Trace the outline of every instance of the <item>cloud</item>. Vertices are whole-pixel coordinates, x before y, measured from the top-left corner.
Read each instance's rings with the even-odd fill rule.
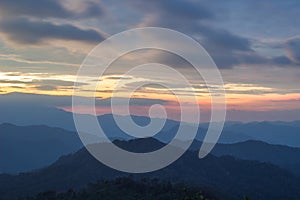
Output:
[[[46,91],[53,91],[57,90],[57,87],[50,85],[42,85],[40,86],[36,86],[35,88],[39,90]]]
[[[71,106],[72,104],[72,96],[59,96],[45,95],[35,94],[15,93],[11,93],[7,94],[0,94],[0,106],[18,104],[19,106],[23,106],[25,107],[29,104],[33,106],[54,107],[58,107]],[[131,98],[130,101],[130,105],[135,106],[150,106],[156,104],[164,104],[170,102],[168,101],[159,99],[141,98]],[[111,98],[106,98],[102,99],[96,99],[95,101],[95,105],[101,107],[110,107],[111,105]],[[126,106],[122,100],[124,100],[124,98],[115,98],[114,100],[116,101],[118,106]],[[47,86],[43,89],[51,89],[51,88]],[[88,97],[80,97],[84,99]]]
[[[147,1],[147,3],[131,3],[131,5],[143,11],[144,15],[142,26],[160,26],[177,30],[192,36],[202,44],[214,60],[218,67],[224,69],[229,69],[235,66],[244,65],[257,65],[264,64],[282,67],[292,66],[293,62],[291,58],[298,61],[296,51],[290,50],[290,56],[281,55],[265,56],[256,51],[254,47],[258,41],[254,39],[238,35],[223,28],[218,28],[213,24],[217,24],[215,20],[221,16],[214,7],[208,5],[204,5],[205,2],[176,0],[176,1],[156,1]],[[167,56],[164,60],[170,59]],[[291,45],[289,48],[292,49]]]
[[[192,1],[174,0],[170,1],[166,0],[165,1],[157,0],[154,0],[150,1],[136,2],[128,1],[132,4],[140,9],[147,11],[157,12],[161,15],[163,15],[166,17],[174,18],[179,19],[198,19],[196,20],[205,19],[209,19],[213,18],[213,14],[208,10],[204,8],[202,4],[196,1]]]
[[[286,49],[288,57],[289,58],[295,63],[300,64],[300,37],[296,37],[289,39],[286,43]]]
[[[92,43],[96,43],[100,42],[105,38],[98,31],[91,29],[82,29],[72,25],[67,24],[61,25],[54,24],[49,22],[33,21],[23,18],[19,18],[17,19],[12,19],[4,20],[0,21],[0,28],[3,33],[11,40],[18,43],[25,44],[36,44],[44,42],[50,39],[56,39],[69,40],[82,41]]]
[[[32,81],[35,83],[39,83],[43,85],[48,85],[63,86],[74,86],[74,82],[72,81],[67,81],[55,79],[44,79],[46,80]],[[81,82],[75,84],[79,85],[77,86],[88,85],[87,83],[79,83]]]
[[[129,105],[134,106],[150,106],[156,104],[164,104],[168,102],[168,101],[162,99],[158,99],[142,98],[130,98]],[[96,102],[96,106],[111,106],[111,98],[104,98],[106,99],[97,100]],[[124,100],[127,100],[124,98],[114,98],[115,105],[122,106],[126,106],[126,104],[124,104]]]
[[[124,76],[120,75],[122,76],[118,75],[120,76],[116,75],[114,76],[110,76],[104,77],[104,79],[109,80],[121,80],[119,79],[125,80],[129,80],[133,79],[133,77],[125,76]],[[98,81],[100,80],[95,80]]]
[[[233,34],[226,30],[213,28],[208,26],[202,25],[198,27],[198,31],[202,34],[204,35],[204,43],[210,45],[228,49],[232,50],[247,51],[252,51],[251,46],[251,42],[249,39]]]
[[[278,57],[274,57],[271,59],[271,63],[272,63],[278,66],[284,66],[296,64],[288,57],[286,56],[276,56]]]
[[[74,86],[74,82],[72,81],[68,81],[56,79],[51,79],[33,80],[14,80],[4,79],[0,79],[0,84],[5,84],[18,85],[22,84],[23,85],[29,86],[33,86],[38,89],[47,90],[44,88],[51,88],[52,91],[53,90],[58,88],[56,87],[72,87]],[[79,86],[88,85],[87,83],[82,83],[78,82],[80,83],[75,83]],[[51,90],[50,89],[46,89],[49,90]]]
[[[67,62],[52,61],[44,60],[39,60],[27,59],[22,58],[17,55],[13,54],[0,54],[0,61],[13,61],[19,63],[28,64],[33,65],[31,64],[45,65],[43,64],[50,65],[56,65],[67,66],[78,67],[80,66],[79,62],[78,64]],[[57,57],[56,58],[57,60]]]
[[[21,0],[0,0],[0,31],[7,41],[4,42],[11,42],[13,47],[16,43],[24,46],[30,44],[36,45],[39,44],[50,44],[48,41],[55,39],[61,40],[59,42],[51,41],[53,46],[65,47],[72,50],[74,53],[74,44],[76,49],[79,44],[69,43],[67,41],[79,41],[84,42],[89,44],[94,43],[98,43],[104,39],[103,35],[98,31],[94,29],[84,29],[75,24],[80,24],[82,20],[85,20],[93,18],[95,19],[104,15],[104,10],[100,2],[93,0],[38,0],[40,1],[32,0],[25,1]],[[80,50],[88,49],[88,46],[80,46]]]
[[[242,20],[238,19],[237,12],[240,16],[242,11],[231,5],[241,5],[234,3],[221,3],[207,4],[206,1],[184,0],[162,0],[143,1],[125,0],[121,2],[117,1],[109,1],[97,2],[97,0],[42,0],[38,1],[34,0],[0,0],[0,30],[9,40],[22,45],[27,44],[37,44],[46,43],[53,39],[57,39],[67,41],[79,41],[86,42],[90,44],[102,41],[105,37],[99,31],[92,29],[84,29],[78,26],[67,24],[60,24],[68,20],[80,19],[75,24],[98,26],[94,21],[87,21],[86,18],[102,16],[100,17],[105,20],[105,28],[114,33],[124,29],[130,27],[158,26],[175,29],[193,37],[201,43],[212,57],[219,68],[228,69],[240,65],[252,65],[269,64],[277,66],[292,66],[299,63],[299,54],[298,47],[294,47],[292,43],[297,43],[295,38],[286,43],[287,55],[261,55],[254,47],[258,42],[253,39],[237,34],[236,29],[231,27],[227,30],[220,24],[224,22],[220,17],[225,19],[228,14],[235,16],[234,21],[240,21],[240,25],[247,24]],[[174,60],[174,56],[169,56],[166,54],[160,57],[163,62],[175,64],[176,66],[182,67],[184,63],[178,59]],[[71,50],[78,49],[85,49],[77,45],[72,49],[71,44],[66,42],[61,45],[68,46]],[[250,10],[254,12],[244,13],[248,15],[256,12],[256,10]],[[65,64],[52,62],[44,64]],[[249,3],[250,7],[254,5],[257,3]],[[116,11],[122,8],[122,12]],[[265,11],[265,7],[260,11]]]
[[[102,10],[100,6],[93,2],[89,1],[85,4],[85,8],[83,11],[79,12],[72,10],[67,9],[62,3],[64,1],[58,0],[25,0],[27,1],[21,0],[0,0],[0,15],[7,17],[19,15],[20,16],[28,16],[40,18],[50,17],[55,18],[83,17],[89,17],[98,16],[102,15]]]
[[[230,68],[245,61],[256,62],[249,59],[250,57],[245,55],[250,54],[254,60],[260,60],[259,56],[257,56],[252,48],[252,42],[250,39],[236,35],[226,30],[213,27],[206,22],[214,20],[214,13],[205,7],[201,2],[177,0],[172,2],[166,1],[149,1],[145,4],[133,4],[145,12],[144,22],[141,26],[159,26],[174,29],[186,33],[195,38],[202,44],[214,60],[219,68]]]
[[[158,4],[168,13],[173,16],[179,16],[180,18],[195,19],[212,19],[214,14],[204,7],[199,3],[195,1],[184,1],[180,0],[164,1],[156,0],[156,3],[160,3]]]
[[[0,80],[0,83],[7,84],[24,84],[28,83],[28,82],[16,80]]]

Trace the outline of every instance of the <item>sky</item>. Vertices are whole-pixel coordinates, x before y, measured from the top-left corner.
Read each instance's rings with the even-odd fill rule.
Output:
[[[223,77],[227,100],[228,116],[227,120],[298,120],[300,115],[300,27],[299,14],[300,2],[296,0],[285,1],[277,0],[236,0],[230,1],[212,0],[168,0],[162,1],[158,0],[146,1],[125,0],[121,1],[110,0],[0,0],[0,96],[14,92],[57,96],[57,98],[72,95],[77,72],[84,59],[95,46],[110,36],[132,28],[153,27],[161,27],[173,29],[181,32],[191,37],[200,43],[212,57],[219,69]],[[195,76],[189,63],[169,53],[151,50],[143,50],[139,52],[133,52],[120,58],[113,63],[110,70],[101,78],[91,75],[84,78],[85,82],[80,85],[88,91],[90,82],[97,81],[101,83],[97,89],[97,98],[101,100],[97,107],[98,115],[110,112],[109,104],[103,103],[108,101],[121,76],[125,80],[124,91],[119,93],[119,98],[143,79],[137,76],[123,76],[123,72],[131,66],[151,62],[157,62],[169,65],[188,76],[195,90],[200,107],[207,114],[210,108],[210,95],[201,77]],[[133,96],[139,102],[131,105],[133,114],[143,115],[149,106],[155,103],[160,103],[167,107],[171,117],[175,119],[178,114],[178,107],[175,96],[166,89],[155,84],[149,84],[136,91]],[[165,73],[163,81],[169,84],[188,100],[190,91],[180,85]],[[63,104],[56,107],[71,111],[70,105]],[[142,73],[154,73],[150,66],[148,71]]]

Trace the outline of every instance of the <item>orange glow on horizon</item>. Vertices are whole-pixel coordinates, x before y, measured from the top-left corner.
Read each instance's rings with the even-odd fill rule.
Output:
[[[281,94],[276,91],[276,89],[250,84],[231,84],[225,84],[228,109],[238,110],[254,111],[282,110],[281,109],[289,110],[294,109],[300,109],[300,93],[289,93]],[[49,91],[47,88],[41,89],[35,84],[39,81],[47,80],[66,81],[70,82],[75,80],[76,76],[59,76],[44,74],[28,74],[10,75],[10,73],[6,73],[0,72],[0,94],[5,94],[14,92],[61,96],[71,96],[73,93],[73,86],[55,86],[53,90],[49,87]],[[169,108],[177,112],[178,108],[172,106],[172,102],[176,102],[179,100],[171,92],[163,88],[157,88],[145,87],[134,92],[131,97],[137,98],[154,99],[158,99],[166,101]],[[103,99],[111,97],[111,93],[116,87],[118,80],[106,78],[101,79],[101,85],[98,86],[96,96]],[[211,100],[207,88],[202,89],[196,89],[197,101],[201,108],[206,110],[210,109]],[[190,103],[194,102],[190,94],[193,91],[186,90],[183,88],[179,90],[184,98],[186,103]],[[117,93],[117,97],[127,96],[126,89]],[[103,107],[96,112],[103,113],[108,113],[110,110]],[[88,91],[94,85],[83,85],[82,87]],[[91,96],[92,92],[87,92],[86,94]],[[69,110],[69,108],[65,108],[64,109]]]

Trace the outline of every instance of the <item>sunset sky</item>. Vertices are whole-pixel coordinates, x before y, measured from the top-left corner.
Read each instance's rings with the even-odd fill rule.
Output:
[[[13,92],[49,95],[54,95],[58,98],[72,95],[73,87],[77,72],[86,55],[100,42],[112,35],[131,28],[144,27],[162,27],[177,30],[193,38],[203,45],[214,60],[223,77],[227,96],[228,120],[296,120],[300,118],[300,41],[299,1],[266,0],[240,1],[179,0],[167,1],[101,0],[0,0],[0,96]],[[97,93],[99,101],[97,111],[101,114],[110,112],[109,106],[106,102],[109,98],[120,77],[126,80],[124,92],[138,82],[143,81],[142,77],[123,76],[122,72],[130,66],[148,63],[153,61],[169,65],[188,75],[197,94],[197,100],[204,111],[209,110],[210,100],[208,91],[202,79],[194,76],[188,63],[168,53],[151,50],[146,50],[139,52],[134,52],[119,59],[111,65],[111,69],[101,78],[93,76],[85,77],[86,82],[82,82],[82,86],[89,90],[88,82],[101,81]],[[171,111],[171,117],[176,119],[177,106],[174,96],[166,89],[153,84],[139,89],[134,95],[136,102],[133,106],[133,114],[144,114],[143,109],[154,103],[164,104]],[[165,82],[172,84],[174,88],[188,99],[190,91],[177,84],[175,79],[166,76]],[[55,106],[70,111],[70,106],[63,104]],[[118,96],[122,98],[122,91]]]

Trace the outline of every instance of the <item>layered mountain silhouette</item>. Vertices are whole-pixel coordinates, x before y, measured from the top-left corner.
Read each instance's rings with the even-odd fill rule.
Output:
[[[77,133],[58,128],[54,128],[46,126],[17,126],[10,124],[2,124],[0,127],[0,173],[4,173],[15,174],[21,172],[26,172],[45,167],[53,163],[60,157],[77,151],[83,147]],[[229,144],[217,144],[211,153],[216,156],[220,156],[229,155],[238,159],[253,160],[270,163],[300,175],[300,148],[285,146],[287,145],[274,145],[259,141],[250,140],[244,142]],[[161,148],[161,146],[156,147],[152,144],[143,143],[143,145],[139,148],[145,148],[145,152]],[[173,128],[168,131],[160,133],[161,144],[166,144],[164,134],[174,136]],[[190,147],[191,151],[198,151],[201,145],[201,141],[195,140]],[[122,139],[115,142],[121,145],[126,143],[122,143]],[[89,136],[92,144],[95,136]],[[139,140],[130,140],[129,144],[137,142]],[[118,137],[114,138],[111,138],[112,140],[119,139]]]
[[[240,200],[246,194],[253,199],[300,199],[300,175],[300,121],[288,122],[253,122],[249,123],[233,122],[226,122],[224,129],[217,145],[205,159],[198,159],[198,151],[208,128],[208,123],[198,124],[182,123],[188,130],[198,126],[197,136],[190,149],[184,156],[168,167],[153,173],[131,175],[114,170],[98,162],[86,151],[77,134],[71,113],[59,109],[60,106],[70,106],[65,103],[70,101],[70,97],[53,98],[48,96],[40,95],[36,98],[32,95],[14,93],[1,96],[0,103],[1,113],[0,118],[0,199],[16,199],[21,196],[32,195],[49,190],[61,192],[71,189],[80,190],[88,184],[99,180],[114,179],[119,177],[130,176],[137,181],[146,178],[157,178],[175,183],[182,182],[192,186],[210,188],[224,196],[220,199]],[[151,139],[136,139],[117,126],[111,114],[97,116],[99,123],[111,141],[122,148],[134,152],[147,152],[161,148],[175,136],[180,122],[172,120],[167,120],[163,128]],[[162,120],[138,116],[117,116],[121,120],[127,120],[131,117],[139,126],[146,126],[152,120]],[[95,135],[87,134],[91,145],[100,138]],[[22,105],[18,104],[18,95],[22,95]],[[180,138],[177,144],[186,142],[184,138]],[[49,100],[52,104],[47,106]],[[180,148],[179,145],[173,148]]]
[[[47,95],[26,94],[18,93],[12,93],[5,95],[1,95],[0,102],[0,108],[2,113],[0,116],[0,123],[9,123],[21,126],[44,125],[51,127],[58,127],[66,130],[75,132],[76,130],[73,118],[72,113],[61,110],[60,108],[65,106],[70,107],[71,101],[71,97],[67,96],[63,96],[58,98]],[[278,144],[296,147],[300,147],[300,121],[288,122],[279,122],[253,122],[249,123],[233,122],[226,122],[219,143],[235,143],[250,140],[256,140],[265,142],[271,144]],[[128,140],[133,138],[121,130],[116,124],[112,115],[109,114],[96,117],[104,130],[108,133],[110,138],[116,138]],[[159,141],[167,142],[173,137],[178,127],[179,122],[172,120],[166,120],[166,124],[161,131],[155,138],[161,140]],[[202,141],[206,132],[208,124],[204,123],[199,125],[187,123],[183,123],[184,126],[199,126],[197,140]],[[124,119],[132,117],[134,121],[141,125],[149,124],[150,118],[147,117],[137,116],[123,116]],[[19,102],[21,98],[23,102]]]
[[[194,186],[202,186],[214,188],[224,194],[230,196],[230,199],[240,199],[244,194],[248,194],[252,199],[287,199],[299,199],[300,195],[300,178],[292,173],[271,164],[254,161],[239,160],[229,156],[218,157],[210,155],[203,159],[198,159],[196,152],[188,151],[185,155],[168,167],[152,173],[131,175],[134,179],[151,178],[157,178],[174,182],[185,182]],[[33,172],[16,175],[0,175],[0,199],[13,199],[19,196],[33,195],[39,192],[48,190],[63,191],[71,188],[76,190],[84,187],[87,183],[105,179],[113,179],[119,177],[129,176],[129,174],[120,172],[112,169],[102,164],[89,154],[84,148],[75,153],[61,157],[58,161],[48,167]],[[116,144],[125,149],[141,152],[146,151],[163,146],[164,144],[154,139],[140,139],[133,141],[116,141]]]

